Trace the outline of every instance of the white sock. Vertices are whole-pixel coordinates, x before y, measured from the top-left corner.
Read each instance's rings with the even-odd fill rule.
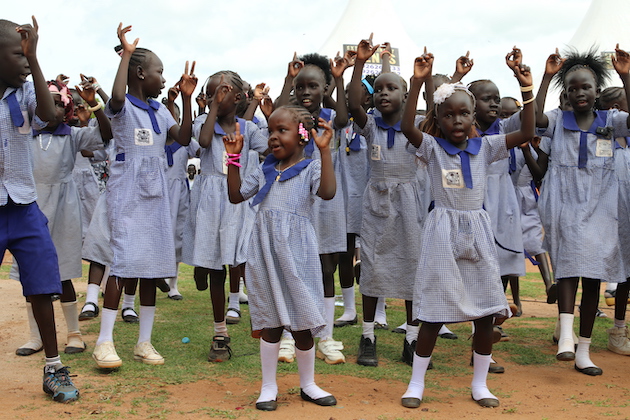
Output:
[[[101,314],[101,318],[100,331],[99,336],[95,345],[99,345],[105,342],[109,341],[113,342],[113,332],[118,310],[103,308]]]
[[[614,321],[614,326],[617,328],[624,328],[626,326],[625,319],[619,320],[615,318]]]
[[[170,291],[168,292],[168,296],[171,296],[180,295],[180,294],[177,287],[178,281],[178,276],[167,279],[167,283],[170,287]]]
[[[38,350],[43,347],[43,343],[41,339],[40,334],[36,320],[35,320],[32,308],[32,304],[30,302],[26,302],[26,309],[29,327],[30,334],[28,342],[19,348],[26,348],[34,350]]]
[[[396,328],[401,329],[406,331],[407,327],[407,323],[405,322],[398,327]]]
[[[134,309],[135,305],[135,295],[129,295],[125,293],[123,295],[123,300],[122,307],[123,309],[127,308],[131,308]]]
[[[592,367],[597,366],[590,360],[590,350],[591,338],[588,338],[580,336],[578,340],[578,346],[576,352],[575,360],[575,364],[578,368],[583,369],[588,367]]]
[[[472,390],[472,398],[476,401],[486,398],[498,399],[488,390],[486,380],[487,380],[488,370],[492,359],[491,355],[481,355],[476,352],[473,352],[474,370],[473,379],[471,384]]]
[[[316,385],[314,379],[315,357],[315,349],[314,346],[308,350],[302,351],[296,347],[296,356],[298,367],[298,371],[300,378],[300,386],[303,392],[313,399],[317,399],[332,395],[331,394],[323,390]]]
[[[100,285],[96,284],[89,283],[87,286],[86,297],[85,301],[86,303],[90,302],[95,304],[98,305],[98,296],[100,289]]]
[[[618,283],[609,282],[606,287],[605,289],[609,291],[616,291],[618,284]]]
[[[375,322],[379,322],[380,324],[385,325],[387,324],[387,319],[385,309],[385,304],[386,302],[384,297],[379,297],[377,302],[375,316]]]
[[[415,326],[408,324],[406,324],[406,341],[410,344],[415,340],[417,340],[420,327],[419,325]]]
[[[558,343],[558,353],[569,352],[574,352],[575,347],[574,346],[575,344],[573,338],[573,330],[574,314],[560,313],[559,317],[560,319],[560,335]]]
[[[362,328],[363,326],[363,331],[362,333],[363,337],[369,338],[372,342],[374,342],[375,336],[374,332],[374,328],[375,322],[371,322],[363,321]]]
[[[151,342],[152,329],[153,327],[155,314],[156,310],[156,306],[146,306],[140,305],[139,322],[139,331],[138,344],[145,342]]]
[[[447,328],[445,324],[443,324],[438,333],[438,335],[447,334],[452,334],[452,332],[451,330]]]
[[[80,334],[77,307],[77,302],[76,300],[72,302],[61,302],[62,308],[66,322],[68,334],[74,333],[75,334]]]
[[[61,362],[60,357],[58,354],[57,356],[51,357],[46,357],[45,360],[45,364],[46,368],[52,367],[56,368],[59,367],[63,367],[63,365]]]
[[[342,316],[337,320],[345,321],[349,321],[354,320],[357,314],[356,310],[355,293],[355,289],[354,285],[347,288],[342,288],[342,292],[344,307],[344,312]]]
[[[278,390],[276,379],[278,359],[280,346],[280,342],[276,343],[270,343],[260,338],[260,355],[262,375],[262,382],[260,394],[257,402],[276,401]]]
[[[324,312],[326,325],[322,330],[319,337],[325,340],[330,339],[333,337],[335,303],[335,297],[324,297]]]
[[[226,320],[219,322],[214,322],[214,335],[228,337],[228,332]]]
[[[239,293],[237,292],[235,293],[229,293],[229,297],[228,308],[240,309],[239,297]]]
[[[284,329],[282,333],[282,338],[280,339],[293,339],[293,337],[291,333],[285,329]]]
[[[407,389],[402,398],[418,398],[422,401],[423,396],[425,377],[426,372],[432,357],[420,357],[414,351],[414,356],[412,368],[412,375]]]

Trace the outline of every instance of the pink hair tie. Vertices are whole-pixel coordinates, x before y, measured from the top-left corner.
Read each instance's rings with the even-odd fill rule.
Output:
[[[299,123],[298,129],[298,133],[301,137],[301,140],[308,142],[309,138],[309,136],[308,131],[304,128],[303,123]]]

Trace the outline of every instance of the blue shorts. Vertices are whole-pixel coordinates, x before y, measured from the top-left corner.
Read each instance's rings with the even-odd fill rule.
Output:
[[[62,290],[56,250],[52,241],[47,225],[48,221],[35,202],[27,205],[17,205],[9,199],[8,205],[0,206],[0,256],[3,256],[7,249],[11,252],[18,265],[20,272],[20,280],[22,284],[24,296],[44,294],[61,294]]]

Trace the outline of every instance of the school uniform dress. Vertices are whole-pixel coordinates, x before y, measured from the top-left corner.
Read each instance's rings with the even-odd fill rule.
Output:
[[[499,273],[499,265],[492,224],[488,213],[483,209],[488,167],[491,163],[508,157],[504,135],[491,135],[483,138],[469,139],[466,151],[462,151],[446,141],[424,134],[422,143],[417,152],[417,157],[427,165],[435,207],[428,215],[424,225],[423,241],[415,279],[414,298],[414,313],[420,321],[436,323],[448,323],[468,321],[496,314],[507,316],[509,309]],[[469,165],[462,164],[462,160],[469,160]]]
[[[541,187],[539,209],[545,232],[544,246],[549,252],[556,278],[584,277],[613,282],[625,282],[618,236],[618,184],[613,154],[613,138],[629,136],[630,132],[627,127],[627,113],[614,110],[597,112],[595,120],[587,132],[581,131],[577,125],[573,112],[556,109],[546,113],[549,120],[548,128],[540,135],[550,137],[550,142],[541,142],[541,150],[549,155],[549,165]],[[598,127],[612,127],[613,133],[608,139],[596,133]]]
[[[619,220],[619,238],[623,261],[624,273],[624,278],[627,279],[630,275],[630,239],[630,149],[627,145],[627,138],[625,147],[620,146],[619,143],[615,142],[614,159],[615,157],[615,170],[618,181],[619,195],[618,208]]]
[[[283,327],[293,331],[310,330],[314,336],[325,326],[323,285],[316,232],[311,221],[312,210],[320,184],[321,162],[317,160],[305,160],[292,167],[298,174],[290,174],[286,170],[282,176],[291,175],[289,179],[280,178],[276,181],[275,160],[271,154],[255,172],[243,180],[240,192],[245,199],[255,196],[253,202],[258,208],[249,246],[249,258],[246,267],[248,292],[252,326],[254,330]],[[273,182],[261,202],[257,202],[268,180],[263,168],[266,164]]]
[[[222,137],[226,134],[217,122],[215,122],[214,136],[208,148],[201,148],[201,173],[197,175],[191,192],[190,213],[184,228],[183,262],[190,265],[221,271],[225,265],[237,266],[247,261],[248,257],[246,247],[242,245],[247,241],[252,231],[246,229],[245,218],[252,216],[246,207],[247,203],[230,204],[227,192],[227,157]],[[262,154],[267,148],[267,138],[254,123],[237,118],[243,137],[243,149],[241,153],[240,163],[244,167],[248,166],[250,148]],[[195,120],[193,129],[194,137],[198,139],[207,115],[203,114]]]
[[[364,136],[367,142],[370,159],[370,175],[363,199],[361,234],[361,275],[360,290],[363,295],[374,297],[396,298],[411,300],[421,241],[421,228],[427,210],[422,200],[424,187],[419,186],[415,150],[400,130],[400,122],[395,127],[383,128],[387,125],[378,117],[368,114],[365,128],[355,127],[356,132]],[[416,125],[423,117],[416,117]]]
[[[519,206],[523,240],[523,245],[526,257],[532,257],[546,252],[542,245],[543,241],[543,231],[538,208],[538,202],[539,194],[528,166],[527,165],[522,151],[518,146],[509,150],[510,154],[510,172]],[[538,156],[533,147],[529,145],[530,152],[535,160]]]
[[[346,220],[346,231],[350,234],[360,235],[362,218],[363,196],[369,177],[369,167],[367,143],[364,137],[354,131],[354,124],[351,119],[346,127],[337,131],[340,144],[337,152],[338,156],[340,171],[341,191],[344,195],[344,199]]]
[[[114,115],[108,102],[105,111],[106,115],[111,118],[113,136],[116,140],[116,157],[111,163],[111,174],[107,186],[107,214],[111,232],[110,242],[113,250],[114,256],[110,271],[112,275],[124,278],[168,278],[176,276],[175,250],[166,175],[166,161],[164,149],[168,131],[176,123],[169,111],[162,105],[151,99],[148,106],[138,99],[128,94],[122,109]]]
[[[509,174],[509,159],[505,158],[499,161],[491,163],[487,171],[487,181],[484,202],[484,207],[490,217],[498,251],[501,276],[525,276],[523,238],[520,214],[520,209],[513,184]],[[485,131],[478,130],[481,137],[489,135],[506,134],[519,129],[520,123],[519,113],[505,120],[498,119]]]
[[[99,187],[99,183],[91,163],[93,160],[92,158],[84,157],[79,150],[76,157],[72,175],[79,195],[82,225],[82,237],[85,238],[97,201],[101,194]]]
[[[325,254],[346,252],[347,248],[347,231],[345,211],[346,211],[344,185],[342,181],[341,170],[342,163],[338,152],[342,148],[340,144],[340,138],[335,134],[335,138],[330,141],[331,155],[337,188],[335,196],[330,200],[323,200],[317,196],[313,209],[312,221],[317,233],[319,248],[319,254]],[[319,150],[311,139],[304,149],[304,154],[307,158],[311,158],[321,160],[321,155]],[[334,121],[336,115],[335,111],[327,108],[320,109],[320,117],[327,121]],[[322,135],[324,129],[318,129],[318,135]]]
[[[176,142],[165,146],[167,165],[166,174],[168,186],[168,194],[170,202],[170,211],[174,237],[176,261],[178,263],[182,261],[182,252],[184,228],[190,208],[190,193],[187,176],[188,157],[196,155],[199,146],[196,140],[192,140],[188,146],[183,146]]]

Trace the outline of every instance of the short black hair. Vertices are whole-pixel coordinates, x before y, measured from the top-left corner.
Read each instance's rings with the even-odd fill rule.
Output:
[[[589,69],[595,78],[597,88],[602,88],[610,78],[610,74],[603,58],[597,52],[596,47],[591,47],[588,51],[581,53],[574,49],[569,49],[566,55],[565,61],[560,69],[554,76],[554,81],[556,86],[564,90],[566,88],[565,81],[567,76],[574,71],[581,69]]]
[[[324,56],[317,53],[309,53],[311,54],[306,54],[300,57],[299,59],[304,62],[304,66],[313,65],[321,69],[324,74],[324,79],[327,84],[331,84],[333,79],[332,73],[329,60],[327,56]]]
[[[21,25],[4,19],[0,19],[0,46],[4,46],[7,42],[12,39],[16,40],[19,39],[15,36],[17,35],[16,28]]]

